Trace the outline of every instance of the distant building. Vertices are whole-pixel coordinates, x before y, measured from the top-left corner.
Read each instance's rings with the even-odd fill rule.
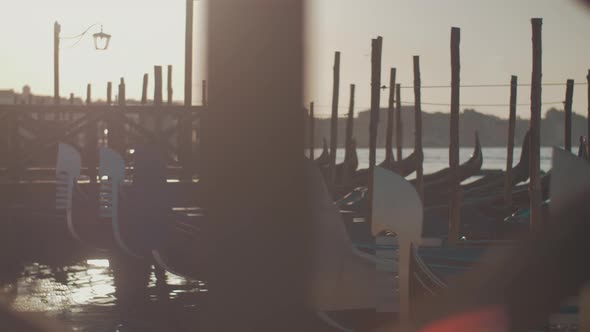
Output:
[[[0,90],[0,105],[14,104],[17,97],[17,96],[14,91],[15,90]]]

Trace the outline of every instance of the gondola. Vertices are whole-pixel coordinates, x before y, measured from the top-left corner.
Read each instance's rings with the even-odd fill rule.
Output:
[[[477,131],[475,134],[475,144],[473,153],[469,160],[459,166],[457,170],[457,180],[461,182],[471,177],[480,171],[483,163],[483,155],[480,140]],[[450,168],[446,168],[430,174],[424,175],[423,179],[425,192],[438,190],[449,187],[450,172]],[[415,184],[415,180],[411,182]]]
[[[352,185],[337,188],[336,202],[343,211],[354,211],[362,214],[367,211],[366,199],[366,191],[365,187],[367,186],[369,173],[366,168],[357,172]],[[475,175],[480,171],[483,161],[483,157],[481,145],[477,134],[475,140],[474,155],[467,161],[459,166],[460,179],[465,179]],[[445,191],[444,198],[449,196],[445,194],[448,189],[448,168],[426,176],[431,182],[424,181],[425,193],[429,193],[438,189],[438,192]],[[413,159],[410,158],[416,158],[417,153],[414,153],[400,163],[404,163]],[[430,204],[430,200],[426,200],[426,204]],[[404,175],[394,171],[393,172],[402,176]],[[385,169],[392,170],[387,167],[382,167]],[[433,196],[437,197],[436,192]],[[413,183],[416,181],[409,181]],[[434,202],[438,202],[436,199]]]
[[[392,171],[404,177],[408,176],[414,172],[415,172],[418,161],[418,152],[412,152],[409,156],[399,161],[396,161],[392,159],[386,159],[378,165],[384,168]]]
[[[527,180],[529,176],[529,152],[530,154],[529,139],[530,135],[528,131],[523,140],[520,158],[518,164],[511,169],[511,178],[512,187]],[[502,173],[488,175],[478,180],[462,186],[464,192],[466,193],[474,191],[488,191],[503,187],[505,183],[505,172],[500,172]]]
[[[314,161],[318,166],[323,167],[329,165],[330,161],[330,154],[328,144],[325,138],[323,138],[322,152],[319,157],[314,160]]]
[[[350,145],[346,147],[345,156],[343,162],[335,165],[334,172],[334,183],[337,185],[344,185],[350,182],[354,176],[357,170],[358,166],[358,157],[356,147],[356,140],[351,137]],[[329,172],[329,163],[320,167],[322,174],[326,177]]]
[[[58,152],[56,170],[56,210],[61,211],[65,216],[68,231],[72,238],[89,247],[100,249],[112,249],[115,245],[112,240],[111,225],[110,221],[106,221],[101,217],[99,205],[99,193],[96,186],[87,186],[83,189],[78,183],[78,179],[80,175],[81,163],[80,153],[73,147],[64,143],[60,143],[58,147]]]

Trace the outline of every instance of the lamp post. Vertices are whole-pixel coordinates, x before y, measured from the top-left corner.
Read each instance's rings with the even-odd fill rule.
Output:
[[[77,39],[76,44],[93,28],[100,24],[94,24],[90,26],[80,34],[72,37],[61,37],[61,26],[57,21],[54,24],[54,103],[59,106],[60,102],[60,56],[59,52],[61,39]],[[110,43],[111,35],[104,33],[101,25],[101,31],[93,34],[94,44],[95,49],[101,51],[107,50]]]

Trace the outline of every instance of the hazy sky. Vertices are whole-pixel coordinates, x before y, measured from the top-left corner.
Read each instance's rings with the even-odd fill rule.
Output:
[[[448,85],[450,81],[450,27],[461,27],[462,84],[508,84],[512,74],[519,75],[519,83],[529,84],[531,65],[531,17],[543,17],[544,83],[564,83],[568,77],[585,84],[587,71],[590,67],[590,12],[570,0],[313,0],[309,3],[308,46],[308,91],[305,102],[315,100],[317,107],[315,113],[328,115],[330,111],[333,51],[342,51],[340,111],[345,114],[350,83],[357,84],[357,111],[369,106],[370,84],[370,40],[378,35],[383,36],[383,83],[389,82],[389,67],[398,67],[398,79],[405,87],[412,84],[412,55],[421,55],[422,85]],[[93,83],[95,98],[105,97],[106,81],[117,82],[120,76],[127,80],[127,95],[131,98],[140,98],[142,73],[153,73],[153,65],[174,65],[175,99],[183,99],[184,19],[185,1],[181,0],[31,0],[13,2],[8,10],[0,11],[0,28],[3,32],[0,56],[0,88],[19,88],[30,83],[34,93],[51,95],[53,83],[52,60],[52,27],[55,20],[61,21],[63,36],[79,34],[87,26],[96,22],[104,23],[105,32],[114,35],[108,52],[94,52],[90,35],[72,49],[65,40],[62,47],[62,96],[72,92],[79,96],[84,95],[87,83]],[[203,1],[195,1],[196,15],[194,90],[195,104],[200,102],[201,81],[204,77],[203,37],[204,19]],[[496,88],[464,88],[461,92],[462,104],[507,104],[509,87]],[[543,92],[544,110],[564,100],[566,86],[545,86]],[[423,89],[423,103],[449,104],[450,89]],[[585,115],[587,107],[586,85],[577,85],[574,94],[574,110]],[[474,107],[480,111],[506,117],[508,107]],[[528,104],[530,95],[529,87],[519,87],[519,103]],[[448,111],[447,106],[423,105],[425,111]],[[403,89],[402,101],[412,103],[413,90]],[[518,115],[528,118],[529,106],[519,106]],[[382,95],[382,105],[386,104],[387,96]]]

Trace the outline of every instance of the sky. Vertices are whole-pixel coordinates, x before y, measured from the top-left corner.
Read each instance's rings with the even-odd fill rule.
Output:
[[[587,111],[586,75],[590,65],[590,12],[572,0],[362,0],[311,0],[307,8],[306,93],[304,103],[315,102],[317,115],[328,116],[330,112],[334,51],[342,51],[340,97],[340,113],[345,115],[349,97],[349,84],[357,84],[356,106],[357,112],[370,106],[370,52],[371,38],[383,36],[382,83],[389,83],[389,68],[398,67],[398,82],[409,88],[413,82],[412,55],[421,55],[422,86],[448,86],[450,82],[450,31],[452,26],[461,27],[461,81],[463,85],[482,84],[508,84],[512,75],[518,75],[520,84],[531,84],[531,17],[543,17],[543,82],[564,84],[543,87],[544,110],[554,106],[560,108],[565,96],[565,81],[571,78],[577,82],[574,93],[574,111],[585,115]],[[107,81],[118,82],[120,77],[126,77],[128,98],[140,98],[142,74],[149,73],[152,79],[154,65],[174,65],[173,85],[177,101],[183,99],[185,1],[181,0],[31,0],[12,2],[9,10],[0,11],[0,29],[3,33],[0,54],[0,89],[20,89],[28,83],[35,94],[53,95],[53,21],[61,22],[63,36],[76,35],[93,23],[103,23],[105,31],[113,36],[109,50],[102,52],[93,50],[91,35],[87,36],[76,46],[64,39],[61,50],[61,95],[73,94],[84,97],[87,83],[93,84],[93,98],[105,98]],[[508,106],[468,106],[473,104],[506,105],[509,99],[509,87],[492,88],[462,88],[461,93],[462,108],[471,108],[505,118],[508,114]],[[206,78],[205,0],[196,0],[195,5],[195,68],[193,74],[194,104],[201,104],[201,80]],[[449,112],[450,88],[424,88],[422,92],[423,110]],[[530,89],[524,85],[518,89],[518,116],[528,118],[529,112]],[[413,104],[413,89],[402,89],[401,98],[404,103]],[[388,101],[384,93],[380,101],[384,107]]]

